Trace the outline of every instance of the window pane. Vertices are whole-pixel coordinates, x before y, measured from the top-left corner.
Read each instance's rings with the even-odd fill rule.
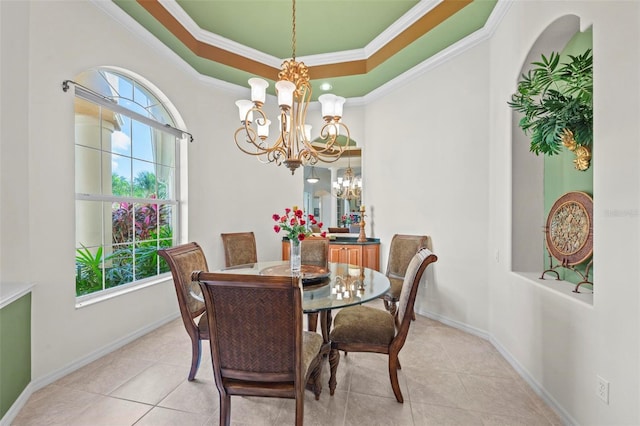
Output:
[[[111,133],[109,139],[110,143],[105,151],[111,151],[126,156],[131,156],[131,145],[130,130],[128,127],[124,130],[121,126],[120,130],[116,130]]]
[[[117,74],[110,73],[112,77],[109,79],[112,84],[115,85],[116,93],[121,99],[117,99],[119,104],[124,103],[124,105],[128,107],[129,100],[133,99],[133,85],[129,79]]]
[[[143,160],[149,162],[154,162],[154,159],[152,147],[152,128],[132,119],[132,130],[131,134],[132,146],[132,156],[137,159]]]
[[[158,274],[157,240],[136,244],[135,259],[135,279],[138,280],[154,276]]]
[[[133,204],[124,201],[119,203],[116,202],[112,203],[112,239],[113,243],[129,243],[133,242],[134,231],[133,214]]]
[[[175,178],[174,174],[175,170],[172,168],[163,166],[156,166],[157,173],[158,195],[158,199],[169,200],[175,200],[176,198],[175,190],[174,186]]]
[[[143,241],[157,238],[158,228],[157,230],[158,222],[158,204],[135,204],[136,236],[136,241]]]
[[[103,289],[103,256],[102,247],[85,246],[76,249],[76,295],[88,294]]]
[[[78,200],[76,203],[76,248],[89,247],[94,247],[102,244],[103,226],[104,221],[102,210],[103,203],[100,201],[90,201]]]
[[[155,150],[154,157],[154,161],[159,164],[166,166],[175,167],[176,153],[176,140],[174,136],[165,132],[162,132],[154,129],[153,136],[154,134],[154,146]]]
[[[133,182],[133,196],[140,198],[153,198],[157,197],[157,189],[156,176],[154,170],[154,164],[137,160],[133,160],[133,173],[134,177]]]
[[[125,156],[131,156],[131,144],[132,137],[131,133],[132,119],[122,114],[117,114],[119,125],[120,123],[120,128],[113,132],[111,139],[111,144],[110,151]]]
[[[105,288],[110,288],[129,283],[134,281],[133,268],[132,245],[128,244],[116,245],[110,248],[111,254],[106,262],[105,275]]]
[[[83,146],[76,146],[75,149],[75,183],[76,193],[87,194],[93,194],[100,193],[101,177],[100,178],[101,168],[101,151]]]
[[[76,144],[94,148],[100,149],[101,141],[100,137],[101,133],[100,111],[101,107],[91,102],[79,98],[75,98],[75,136]]]
[[[170,270],[170,268],[164,259],[158,256],[159,268],[159,273],[163,273],[171,271]],[[174,243],[173,239],[161,239],[159,242],[159,247],[162,248],[168,248],[174,245]]]
[[[105,188],[103,188],[103,194],[108,195],[112,195],[128,197],[132,196],[132,187],[133,183],[131,158],[105,152],[103,164],[112,171],[111,178],[105,182]]]

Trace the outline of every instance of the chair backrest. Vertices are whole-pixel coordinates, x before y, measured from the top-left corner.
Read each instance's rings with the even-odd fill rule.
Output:
[[[392,238],[389,251],[386,275],[392,278],[404,278],[409,264],[412,259],[419,249],[423,247],[432,250],[430,237],[425,235],[409,235],[395,234]]]
[[[302,299],[299,277],[228,274],[202,272],[193,274],[193,281],[199,281],[204,297],[209,324],[211,354],[216,384],[220,391],[224,387],[225,379],[264,382],[276,382],[295,381],[304,387],[302,367]]]
[[[195,330],[197,327],[192,319],[199,316],[205,311],[205,307],[204,303],[191,296],[191,291],[200,295],[200,289],[197,285],[191,286],[191,275],[193,271],[208,271],[207,262],[204,253],[199,244],[195,242],[191,242],[185,244],[158,250],[158,254],[168,263],[172,274],[180,310],[183,321],[188,330]]]
[[[306,265],[314,265],[326,268],[328,266],[329,250],[329,240],[326,238],[318,238],[310,237],[305,239],[301,243],[301,264]]]
[[[428,248],[421,248],[412,258],[407,268],[398,304],[398,311],[396,319],[398,331],[396,335],[396,339],[401,338],[403,344],[413,317],[414,305],[420,281],[428,265],[437,261],[437,257]]]
[[[329,227],[328,230],[329,233],[349,233],[349,228],[343,227],[345,228],[339,227]]]
[[[226,267],[255,263],[257,262],[257,253],[255,236],[253,232],[240,232],[236,233],[222,233],[221,236],[224,248]]]

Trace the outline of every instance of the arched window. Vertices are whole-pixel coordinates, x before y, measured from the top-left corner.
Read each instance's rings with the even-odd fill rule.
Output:
[[[179,143],[184,134],[176,129],[172,114],[160,100],[163,96],[123,71],[109,68],[95,68],[82,73],[75,78],[75,172],[76,212],[76,295],[81,301],[98,293],[148,283],[156,276],[169,270],[167,264],[156,255],[159,248],[173,246],[179,239]]]

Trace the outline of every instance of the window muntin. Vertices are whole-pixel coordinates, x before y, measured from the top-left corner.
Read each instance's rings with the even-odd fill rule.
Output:
[[[76,295],[80,297],[105,291],[115,287],[135,285],[169,271],[168,265],[156,254],[159,248],[173,246],[178,239],[179,189],[177,168],[179,151],[177,135],[163,128],[164,124],[173,125],[170,114],[150,91],[132,79],[110,70],[100,69],[83,73],[78,78],[86,87],[115,102],[113,107],[106,101],[76,93],[75,113],[76,127]]]

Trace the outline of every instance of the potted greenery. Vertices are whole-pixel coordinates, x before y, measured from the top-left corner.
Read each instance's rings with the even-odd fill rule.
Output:
[[[523,74],[516,92],[508,103],[510,107],[524,115],[518,124],[531,139],[530,151],[539,154],[554,155],[560,153],[563,145],[576,154],[575,165],[577,170],[585,170],[589,167],[593,137],[593,105],[592,100],[593,80],[592,53],[590,48],[578,57],[569,55],[569,62],[560,64],[560,55],[553,51],[548,58],[543,55],[541,62],[533,62],[534,67],[527,74]]]

